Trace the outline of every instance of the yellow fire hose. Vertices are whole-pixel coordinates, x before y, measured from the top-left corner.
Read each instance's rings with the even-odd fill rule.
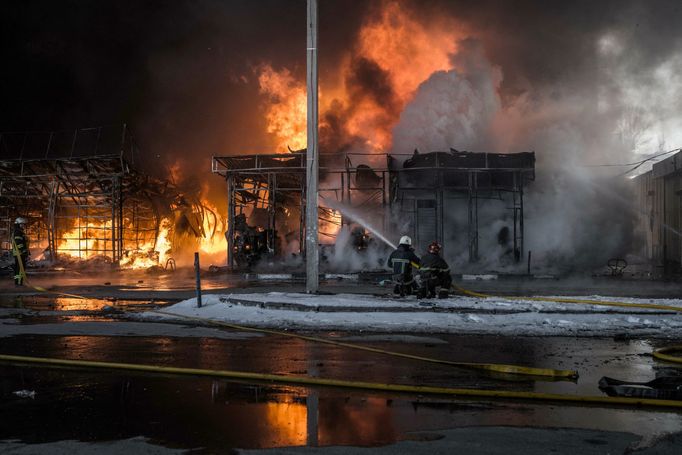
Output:
[[[677,312],[682,312],[682,307],[676,307],[667,305],[651,304],[643,304],[610,301],[599,301],[583,299],[538,297],[500,296],[495,296],[472,291],[463,288],[454,284],[453,283],[452,288],[466,295],[482,298],[500,298],[508,300],[547,301],[559,303],[566,303],[592,305],[610,306],[619,307],[652,309]],[[675,346],[670,346],[657,349],[652,352],[653,357],[660,360],[676,363],[682,363],[682,357],[669,354],[671,352],[682,352],[682,344]]]
[[[638,303],[631,303],[611,301],[600,301],[583,299],[579,299],[555,297],[532,297],[510,296],[495,296],[476,292],[465,289],[453,284],[452,288],[466,295],[482,298],[500,298],[508,300],[544,301],[548,301],[558,303],[567,303],[606,306],[653,309],[667,311],[682,312],[682,307],[678,307],[666,305]]]
[[[164,311],[157,310],[152,312],[218,326],[244,331],[257,332],[296,338],[321,343],[393,356],[470,369],[476,369],[499,373],[532,376],[539,376],[560,379],[578,379],[578,372],[573,370],[560,370],[544,368],[538,368],[515,365],[482,363],[456,362],[379,349],[371,347],[293,333],[245,326],[219,321],[215,321],[198,317],[181,315]]]
[[[578,377],[577,371],[571,370],[562,370],[528,367],[513,365],[484,363],[456,362],[419,356],[331,340],[292,333],[245,326],[202,318],[182,315],[156,310],[157,313],[199,322],[206,324],[221,326],[243,331],[257,332],[297,338],[305,340],[389,355],[397,357],[407,358],[458,367],[483,370],[497,373],[547,377],[562,379],[574,379]],[[545,301],[551,301],[563,303],[575,303],[643,308],[682,311],[682,309],[670,306],[650,304],[632,304],[621,302],[608,302],[559,298],[521,297],[501,297],[507,299]],[[669,347],[654,351],[653,356],[659,359],[682,363],[682,359],[663,353],[680,349]],[[453,284],[453,288],[467,295],[484,298],[488,298],[492,296],[467,290]],[[36,286],[30,286],[39,291],[83,299],[87,298],[79,295],[50,291],[44,288]],[[26,275],[20,255],[19,258],[20,270],[26,281]],[[416,264],[412,265],[419,268]]]
[[[452,388],[444,387],[407,385],[352,381],[307,377],[232,371],[173,367],[165,367],[150,365],[47,358],[6,355],[0,354],[0,361],[16,364],[23,364],[47,366],[84,368],[106,370],[118,370],[165,374],[213,377],[228,379],[257,381],[306,386],[322,386],[426,395],[450,396],[456,398],[470,398],[520,400],[528,400],[542,402],[561,402],[565,403],[627,407],[650,407],[672,409],[682,409],[682,401],[600,396],[588,396],[534,392]]]
[[[483,298],[500,298],[510,300],[543,301],[548,301],[558,303],[567,303],[593,305],[637,308],[654,309],[666,311],[682,312],[682,307],[654,304],[643,304],[631,303],[612,301],[600,301],[584,299],[579,299],[555,297],[531,297],[509,296],[495,296],[477,292],[465,289],[455,284],[452,284],[452,289],[469,296]],[[411,265],[418,270],[422,267],[411,261]]]
[[[12,239],[13,252],[17,259],[19,265],[20,275],[24,284],[40,292],[48,293],[63,296],[81,299],[85,299],[86,298],[78,295],[52,291],[42,287],[29,284],[27,276],[21,255],[19,252],[14,239]]]
[[[513,365],[485,363],[456,362],[413,355],[348,343],[340,342],[321,338],[302,335],[294,333],[245,326],[195,317],[176,314],[157,310],[153,312],[212,325],[226,327],[237,330],[265,333],[296,338],[354,349],[394,356],[464,368],[483,370],[498,373],[545,377],[557,379],[578,379],[578,372],[574,370],[560,370],[544,368],[538,368]],[[48,291],[42,287],[30,286],[39,291],[83,299],[87,298],[79,295]]]
[[[682,363],[682,357],[669,354],[669,353],[674,352],[682,352],[682,345],[677,345],[673,346],[670,346],[657,349],[653,353],[653,357],[661,360],[676,363]]]
[[[663,310],[668,311],[682,312],[682,308],[673,306],[652,304],[637,304],[621,302],[609,302],[588,300],[564,298],[532,297],[502,296],[496,296],[499,298],[514,300],[547,301],[562,303],[569,303],[626,307],[631,307]],[[676,363],[682,363],[682,357],[669,354],[671,352],[682,352],[682,345],[675,345],[657,349],[652,352],[653,357],[660,360]],[[452,287],[460,292],[471,296],[485,298],[494,298],[495,296],[480,293],[468,290],[453,284]]]

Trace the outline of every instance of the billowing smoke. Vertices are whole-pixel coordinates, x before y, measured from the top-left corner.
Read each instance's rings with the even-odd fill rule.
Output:
[[[602,264],[606,258],[632,251],[627,191],[622,173],[629,167],[590,167],[595,165],[626,163],[682,145],[682,6],[678,0],[619,0],[556,2],[485,0],[388,0],[372,2],[320,1],[321,151],[413,152],[450,149],[498,152],[536,151],[537,179],[526,196],[526,249],[548,266]],[[267,6],[211,0],[181,0],[164,9],[140,1],[104,1],[75,8],[47,0],[13,5],[5,16],[4,57],[13,63],[5,78],[0,130],[59,129],[129,122],[143,153],[138,164],[150,173],[163,174],[174,166],[179,169],[178,180],[193,181],[224,211],[224,182],[209,176],[211,155],[286,152],[285,145],[300,146],[301,127],[293,130],[299,137],[295,143],[286,124],[271,130],[270,106],[278,103],[294,125],[306,120],[299,97],[305,82],[305,1],[270,1]],[[492,218],[481,231],[482,265],[499,267],[500,233],[509,223],[493,205],[480,215]],[[289,75],[287,88],[300,101],[292,105],[261,86],[263,61],[278,75]],[[466,256],[463,245],[453,258]]]
[[[604,163],[627,163],[634,159],[636,148],[650,132],[643,124],[632,121],[632,112],[636,107],[619,98],[594,96],[614,88],[601,86],[598,78],[594,83],[564,95],[540,90],[503,101],[499,95],[503,72],[485,57],[476,42],[463,43],[452,65],[458,69],[436,72],[419,87],[412,102],[406,106],[394,131],[393,151],[408,152],[413,146],[423,151],[456,149],[501,153],[534,150],[537,154],[537,179],[527,188],[525,214],[525,248],[534,252],[537,263],[545,270],[562,271],[605,265],[609,258],[621,257],[634,251],[631,234],[637,214],[631,203],[630,187],[621,167],[594,167]],[[506,257],[500,231],[509,226],[511,214],[504,206],[487,202],[479,214],[481,261],[478,268],[503,268],[512,264]],[[459,235],[449,240],[457,250],[447,252],[451,260],[462,266],[467,259],[465,226],[458,226],[466,216],[466,205],[453,203],[452,217],[448,222]],[[661,89],[653,85],[650,89],[654,94]]]
[[[456,60],[461,69],[435,72],[419,86],[413,100],[405,108],[400,116],[400,121],[393,131],[392,153],[409,153],[416,148],[424,152],[448,150],[452,147],[461,150],[484,150],[491,146],[493,121],[500,110],[498,91],[501,78],[500,70],[489,63],[483,56],[480,44],[472,40],[467,40],[460,44]]]
[[[675,108],[682,104],[682,59],[673,49],[682,44],[682,33],[671,27],[671,19],[635,2],[605,2],[582,9],[574,4],[543,10],[537,4],[494,2],[477,9],[464,4],[433,2],[418,6],[409,2],[384,1],[366,13],[351,52],[337,59],[339,77],[326,84],[322,77],[322,98],[330,102],[322,103],[321,144],[324,151],[354,150],[400,154],[454,149],[498,153],[536,151],[537,179],[527,189],[525,204],[525,249],[533,252],[534,266],[550,271],[588,270],[605,264],[608,259],[637,251],[632,239],[633,223],[639,215],[632,207],[626,166],[604,167],[600,165],[628,163],[657,152],[679,146],[682,141],[682,115]],[[480,207],[479,249],[481,259],[475,267],[483,269],[514,268],[508,245],[513,216],[504,203],[488,201]],[[459,266],[469,268],[465,204],[450,200],[448,223],[454,233],[447,255]],[[652,36],[670,45],[656,49]],[[630,27],[632,17],[637,17],[642,26]],[[671,9],[679,17],[679,6]]]

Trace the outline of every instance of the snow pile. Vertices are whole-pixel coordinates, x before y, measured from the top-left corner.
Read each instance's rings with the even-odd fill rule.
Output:
[[[205,295],[201,309],[196,307],[196,299],[186,300],[163,310],[164,314],[155,311],[143,313],[140,317],[147,319],[171,319],[188,316],[249,326],[314,330],[357,330],[361,331],[478,334],[557,336],[605,336],[622,335],[666,338],[682,336],[682,313],[655,309],[633,308],[523,300],[506,300],[502,298],[488,298],[456,297],[440,300],[395,299],[368,295],[341,294],[335,295],[316,295],[272,292],[256,294]],[[644,299],[589,296],[572,298],[607,302],[612,301],[641,304],[658,304],[682,308],[682,299]]]

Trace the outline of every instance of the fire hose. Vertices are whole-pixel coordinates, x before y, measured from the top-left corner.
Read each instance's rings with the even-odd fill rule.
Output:
[[[257,332],[290,337],[348,348],[361,350],[434,363],[449,365],[463,368],[483,370],[498,373],[545,377],[557,379],[575,379],[579,376],[576,370],[563,370],[529,367],[514,365],[487,363],[457,362],[414,355],[347,343],[316,337],[302,335],[294,333],[246,326],[217,321],[156,310],[151,312],[202,323],[230,328],[235,330]],[[50,293],[82,299],[87,298],[79,295],[51,291],[37,286],[30,286],[41,292]]]
[[[574,395],[536,392],[472,389],[380,383],[270,374],[219,370],[172,367],[138,364],[104,362],[6,355],[0,354],[0,361],[18,364],[95,369],[102,370],[117,370],[163,374],[199,376],[238,380],[260,381],[292,385],[337,387],[366,390],[394,392],[423,395],[450,396],[456,398],[470,398],[516,400],[526,400],[538,402],[549,402],[643,408],[648,407],[682,410],[682,401],[659,399]]]
[[[31,285],[28,280],[23,261],[22,257],[13,238],[12,241],[13,253],[17,259],[19,267],[20,276],[23,282],[26,286],[30,287],[39,292],[47,293],[74,298],[84,299],[86,298],[75,294],[70,294],[61,292],[51,291],[45,288],[39,286]]]
[[[558,303],[565,303],[606,306],[653,309],[667,311],[682,312],[682,307],[678,307],[666,305],[639,303],[631,303],[612,301],[601,301],[584,299],[580,299],[556,297],[533,297],[511,296],[495,296],[476,292],[465,289],[453,284],[452,289],[469,296],[483,298],[500,298],[508,300],[540,301],[544,302],[548,301]]]
[[[682,308],[668,305],[648,304],[641,304],[611,301],[600,301],[580,299],[553,297],[532,297],[510,296],[495,296],[472,291],[453,284],[452,289],[469,296],[483,298],[499,298],[511,300],[540,301],[548,301],[558,303],[565,303],[608,306],[653,309],[667,311],[682,312]],[[652,352],[652,356],[659,360],[682,364],[682,356],[671,355],[670,352],[682,352],[682,345],[675,345],[656,349]]]
[[[577,371],[571,370],[561,370],[513,365],[484,363],[456,362],[379,349],[366,346],[335,341],[322,338],[247,326],[183,315],[157,310],[156,313],[203,323],[231,328],[236,330],[257,332],[290,337],[316,342],[389,355],[464,368],[483,370],[498,373],[548,377],[558,379],[574,379],[578,377]],[[650,304],[635,304],[620,302],[606,302],[575,299],[528,297],[502,297],[506,299],[545,301],[551,301],[565,303],[574,303],[630,307],[642,307],[650,309],[657,309],[682,311],[682,309],[670,306]],[[672,346],[652,351],[656,359],[678,363],[682,363],[682,358],[668,354],[670,352],[681,351],[682,347]],[[83,299],[83,296],[52,291],[36,286],[31,286],[37,291]],[[466,290],[454,284],[452,288],[469,295],[485,298],[492,298],[493,296]]]
[[[342,342],[316,337],[262,328],[251,327],[197,317],[156,310],[152,312],[168,316],[177,317],[188,320],[244,331],[256,332],[289,337],[331,345],[393,356],[470,369],[478,369],[497,373],[547,377],[558,379],[574,379],[578,378],[578,372],[573,370],[562,370],[543,368],[528,367],[516,365],[484,363],[457,362],[420,356],[375,348],[356,344]]]
[[[524,392],[499,391],[382,384],[309,378],[293,378],[286,376],[216,370],[203,370],[130,364],[111,364],[103,362],[93,362],[0,355],[0,360],[45,364],[81,366],[97,368],[109,368],[145,371],[225,377],[239,379],[255,379],[309,385],[324,385],[379,390],[481,397],[579,402],[584,403],[604,403],[643,406],[649,405],[669,407],[682,407],[682,402],[670,400],[653,400],[616,397],[592,397]],[[395,356],[466,368],[472,368],[501,373],[574,379],[578,376],[577,372],[570,370],[557,370],[499,364],[487,364],[449,361],[384,350],[375,348],[285,332],[244,326],[156,310],[157,313],[245,331],[253,331],[299,338],[300,339]],[[510,297],[519,300],[553,301],[562,303],[603,304],[613,306],[636,307],[681,311],[682,309],[670,306],[649,304],[633,304],[621,302],[607,302],[564,298]],[[654,351],[653,356],[658,359],[682,364],[682,358],[668,354],[669,352],[682,351],[682,346],[671,346]],[[465,294],[483,298],[494,297],[488,295],[466,290],[453,284],[453,288]],[[40,287],[32,286],[35,290],[85,299],[82,296],[49,291]],[[21,272],[25,274],[22,262],[19,258]]]
[[[653,309],[667,311],[682,312],[682,307],[678,307],[666,305],[638,303],[630,303],[614,301],[601,301],[584,299],[580,299],[556,297],[534,297],[512,296],[495,296],[465,289],[453,283],[450,288],[460,293],[471,297],[488,298],[500,298],[508,300],[538,301],[545,302],[565,303],[591,305],[636,308]],[[411,265],[418,270],[422,267],[411,261]]]

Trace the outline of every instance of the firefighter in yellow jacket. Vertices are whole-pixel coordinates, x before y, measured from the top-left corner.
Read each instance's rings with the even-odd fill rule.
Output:
[[[13,268],[14,272],[14,280],[16,286],[23,286],[26,278],[25,268],[30,255],[27,238],[24,231],[27,221],[24,217],[19,217],[15,220],[15,224],[12,233],[12,247],[14,259],[14,264]]]

